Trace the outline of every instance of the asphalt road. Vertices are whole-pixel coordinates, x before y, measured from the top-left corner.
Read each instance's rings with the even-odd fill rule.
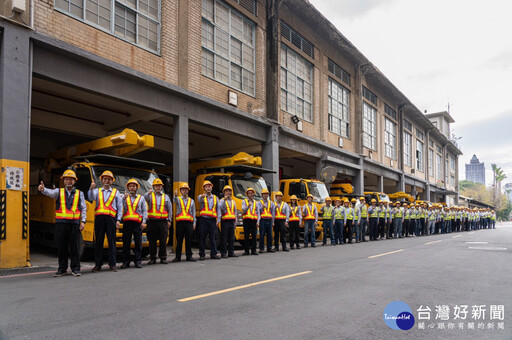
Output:
[[[84,276],[53,278],[49,273],[0,278],[0,338],[39,339],[85,338],[91,339],[250,339],[275,337],[285,339],[512,339],[512,224],[506,223],[496,229],[337,246],[311,248],[271,254],[190,263],[186,262],[110,272],[91,273],[84,268]],[[384,308],[395,299],[409,304],[417,323],[408,331],[389,329],[383,319]],[[454,305],[468,305],[468,314],[462,330],[458,328],[460,320],[454,320]],[[430,320],[423,320],[427,329],[419,329],[418,309],[427,306],[432,310]],[[504,305],[504,320],[490,320],[490,305]],[[260,284],[182,302],[178,300],[254,283]],[[448,305],[451,313],[447,322],[436,318],[437,305]],[[485,319],[472,320],[472,305],[485,305]],[[268,282],[260,282],[292,274],[300,275]],[[440,322],[447,328],[452,321],[456,329],[440,329]],[[474,322],[475,330],[467,329],[469,322]],[[485,329],[478,329],[480,321]],[[497,329],[500,322],[504,329]]]

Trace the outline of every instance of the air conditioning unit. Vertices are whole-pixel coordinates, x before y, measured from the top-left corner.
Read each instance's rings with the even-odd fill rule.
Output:
[[[339,147],[343,148],[343,140],[340,136],[339,139]]]
[[[392,160],[390,160],[390,166],[393,167],[394,165],[394,161]]]
[[[415,169],[411,169],[411,174],[414,174],[415,173]]]
[[[26,9],[26,0],[12,0],[12,11],[17,13],[21,14],[25,13]]]

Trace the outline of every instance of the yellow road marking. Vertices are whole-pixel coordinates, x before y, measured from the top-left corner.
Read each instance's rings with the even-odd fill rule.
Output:
[[[451,237],[453,238],[457,238],[463,236],[461,235],[457,235],[455,236]]]
[[[427,245],[435,243],[442,242],[442,240],[436,240],[438,241],[433,241],[425,243],[425,245]]]
[[[403,251],[406,249],[400,249],[398,250],[397,250],[385,253],[375,255],[367,257],[370,258],[374,258],[387,255]]]
[[[285,279],[307,274],[312,273],[312,271],[307,271],[288,275],[271,279],[265,280],[244,285],[230,288],[199,295],[194,296],[177,300],[179,302],[185,302],[198,299],[216,295],[234,291],[251,287],[272,282]]]

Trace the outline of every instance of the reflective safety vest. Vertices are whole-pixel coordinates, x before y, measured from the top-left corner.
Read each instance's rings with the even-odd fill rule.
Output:
[[[376,206],[374,208],[372,205],[372,209],[373,209],[370,215],[370,218],[376,218],[380,215],[379,214],[378,210]]]
[[[307,204],[305,205],[307,212],[307,213],[305,217],[304,216],[304,220],[315,220],[316,218],[315,219],[314,208],[314,204],[310,209],[309,204]]]
[[[280,202],[282,203],[278,206],[276,202],[275,204],[275,208],[276,210],[275,215],[275,219],[286,219],[286,215],[282,213],[282,210],[284,206],[284,202]]]
[[[367,219],[366,218],[368,217],[367,212],[367,208],[366,204],[362,204],[361,211],[361,218]]]
[[[340,220],[344,219],[345,211],[344,207],[339,206],[341,207],[337,208],[334,209],[335,215],[335,220]]]
[[[392,208],[389,207],[385,208],[386,212],[386,217],[389,219],[391,216],[391,209]]]
[[[81,212],[78,208],[80,194],[79,190],[75,189],[74,197],[72,202],[71,209],[67,209],[66,205],[65,188],[61,188],[59,197],[60,201],[60,205],[58,209],[56,209],[56,219],[61,220],[71,221],[75,221],[80,219]]]
[[[495,221],[496,219],[496,215],[494,214],[491,215],[491,220]]]
[[[97,206],[95,210],[95,215],[108,215],[114,217],[115,217],[117,212],[116,211],[112,206],[113,201],[117,193],[117,189],[113,188],[111,193],[106,203],[104,200],[103,191],[104,190],[100,189],[98,191],[98,202]]]
[[[410,218],[413,219],[417,219],[417,212],[414,208],[413,210],[411,210],[410,214]]]
[[[193,222],[194,218],[191,213],[190,215],[190,210],[192,199],[188,198],[186,206],[184,200],[182,197],[178,197],[178,201],[180,206],[181,212],[177,215],[176,216],[176,221],[186,221]]]
[[[247,209],[247,212],[243,215],[243,219],[250,219],[257,220],[258,217],[256,211],[256,201],[253,201],[252,209],[251,207]],[[245,199],[246,206],[249,207],[249,200],[247,199]]]
[[[332,220],[334,209],[335,208],[332,206],[327,207],[326,205],[324,208],[323,218],[328,220]]]
[[[297,206],[293,207],[290,206],[290,211],[289,222],[296,221],[300,221],[300,217],[298,215],[298,209],[301,207]]]
[[[271,209],[271,201],[269,200],[266,206],[263,200],[259,201],[261,202],[263,208],[263,212],[260,216],[260,218],[266,219],[270,219],[272,218]]]
[[[404,209],[404,219],[406,220],[410,220],[410,210],[408,209]]]
[[[382,208],[380,209],[378,214],[379,218],[385,218],[386,216],[386,212],[385,208]]]
[[[399,208],[398,208],[396,213],[394,215],[395,218],[402,218],[403,212],[403,208],[401,207]]]
[[[355,216],[354,215],[354,209],[352,207],[348,207],[348,209],[345,209],[346,215],[347,220],[353,220]]]
[[[436,217],[434,212],[430,212],[429,220],[431,221],[435,221]]]
[[[127,221],[142,222],[143,217],[142,216],[142,215],[137,213],[136,210],[139,203],[142,197],[141,195],[136,195],[135,199],[132,204],[131,201],[131,195],[126,197],[126,203],[127,209],[123,214],[123,221]]]
[[[148,213],[148,218],[155,219],[168,219],[169,215],[169,213],[166,209],[165,207],[165,203],[166,195],[162,193],[161,198],[160,206],[157,210],[156,204],[157,205],[156,195],[155,192],[151,192],[152,206]]]
[[[226,210],[226,211],[221,217],[222,220],[235,220],[236,218],[235,212],[236,210],[235,202],[232,200],[225,200]]]
[[[203,203],[203,208],[200,212],[200,216],[205,217],[217,217],[217,210],[218,198],[214,195],[212,195],[214,203],[212,209],[209,208],[208,200],[208,196],[206,194],[203,198],[204,204]]]

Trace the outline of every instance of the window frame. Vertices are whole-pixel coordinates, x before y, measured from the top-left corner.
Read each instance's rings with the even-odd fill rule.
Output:
[[[406,131],[404,131],[404,164],[407,166],[412,167],[412,134]],[[407,138],[409,143],[407,145]]]
[[[364,101],[363,102],[363,113],[362,117],[363,121],[363,146],[373,151],[377,151],[377,110],[375,107]],[[365,119],[370,126],[374,126],[374,133],[373,137],[369,132],[366,131],[365,124]],[[364,116],[368,113],[364,110],[366,106],[373,114],[373,119],[369,119]],[[369,147],[364,140],[366,140],[365,136],[368,136],[370,143]]]
[[[428,150],[429,154],[428,155],[429,164],[428,165],[428,173],[429,177],[434,177],[434,149],[433,149],[429,147]]]
[[[385,156],[391,159],[396,160],[396,136],[397,124],[391,119],[387,117],[385,117]],[[388,131],[388,126],[392,126],[393,130],[394,131]],[[390,142],[391,136],[393,141],[392,146]]]
[[[350,94],[350,90],[331,77],[328,77],[328,129],[329,131],[347,139],[350,139]],[[341,105],[342,107],[346,107],[347,113],[347,120],[343,120],[343,112],[341,112],[342,118],[340,118],[332,114],[332,101],[336,101],[337,105]],[[338,88],[338,94],[341,89],[343,98],[345,95],[349,103],[343,103],[338,100],[333,98],[331,89],[335,86]],[[339,124],[340,128],[339,133],[333,130],[332,127],[331,119],[339,120]],[[342,123],[346,123],[346,128],[345,134],[342,134]]]
[[[424,142],[417,138],[416,139],[416,169],[421,172],[424,172]],[[420,145],[421,143],[421,150],[419,150],[418,146]],[[421,157],[419,157],[418,152],[421,152]]]

